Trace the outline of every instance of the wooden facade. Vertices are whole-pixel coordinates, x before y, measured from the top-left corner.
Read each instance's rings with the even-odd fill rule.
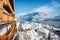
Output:
[[[6,31],[8,32],[4,33],[6,34],[0,35],[0,40],[12,40],[12,38],[14,34],[16,31],[16,23],[14,15],[14,0],[0,0],[0,25],[4,26],[2,25],[4,25],[9,23],[11,26],[9,30]],[[4,8],[6,12],[7,11],[9,13],[4,12]],[[2,23],[3,23],[4,24],[2,24]],[[3,26],[3,28],[4,28],[4,27]],[[0,27],[1,27],[1,26],[0,26]]]

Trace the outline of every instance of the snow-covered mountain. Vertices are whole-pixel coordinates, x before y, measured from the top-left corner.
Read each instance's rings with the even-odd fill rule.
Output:
[[[56,16],[52,19],[59,20],[60,20],[60,15]]]
[[[18,18],[17,16],[17,20],[21,22],[27,21],[30,22],[35,21],[39,20],[37,21],[43,20],[47,18],[46,14],[42,12],[32,12],[30,13],[25,14],[27,15],[22,15],[21,17],[21,14]]]
[[[19,22],[24,23],[26,21],[26,22],[35,22],[35,23],[41,23],[46,25],[47,24],[56,27],[60,28],[59,26],[60,26],[60,21],[57,20],[57,19],[60,19],[59,17],[60,17],[60,16],[55,16],[56,17],[50,18],[49,16],[47,16],[48,15],[42,12],[31,12],[31,13],[22,14],[22,15],[20,15],[17,17],[17,21],[19,21]],[[46,21],[45,20],[46,20]],[[55,21],[54,21],[55,20]],[[57,20],[57,21],[56,20]]]

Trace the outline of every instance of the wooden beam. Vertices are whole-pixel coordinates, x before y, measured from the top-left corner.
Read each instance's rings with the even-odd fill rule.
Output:
[[[10,14],[14,14],[14,11],[11,5],[9,0],[4,0],[3,2],[3,6]]]
[[[14,0],[9,0],[13,10],[14,10]]]
[[[14,21],[14,17],[12,17],[12,16],[7,14],[3,12],[1,15],[3,17],[0,17],[1,19],[0,18],[1,22],[0,20],[1,24],[3,22],[7,22]]]

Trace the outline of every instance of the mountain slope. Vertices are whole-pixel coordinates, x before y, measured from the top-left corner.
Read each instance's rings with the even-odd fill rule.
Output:
[[[60,15],[56,16],[55,15],[54,19],[59,20],[60,20]]]
[[[44,20],[46,18],[45,15],[46,17],[45,13],[37,12],[32,12],[25,15],[21,16],[20,16],[16,19],[21,22],[28,21],[28,22],[37,21],[38,20],[39,21],[43,19]]]

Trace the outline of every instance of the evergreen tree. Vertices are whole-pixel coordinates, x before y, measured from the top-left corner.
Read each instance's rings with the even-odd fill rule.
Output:
[[[48,35],[48,40],[51,40],[51,36],[50,31]]]

